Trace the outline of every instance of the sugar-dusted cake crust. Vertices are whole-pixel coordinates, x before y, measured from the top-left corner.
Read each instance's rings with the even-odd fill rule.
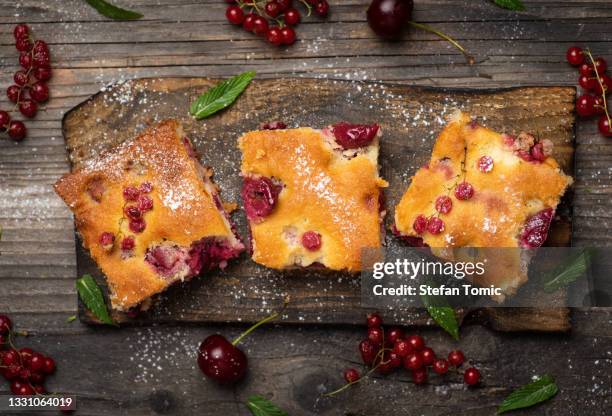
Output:
[[[544,213],[550,218],[566,189],[572,182],[571,178],[563,173],[555,159],[550,155],[552,143],[534,143],[531,135],[513,137],[496,133],[473,122],[468,114],[458,112],[441,133],[436,142],[429,163],[416,172],[408,189],[397,206],[395,214],[395,226],[402,236],[422,239],[423,243],[433,248],[453,247],[532,247],[541,244],[536,234],[525,236],[525,225]],[[443,221],[443,230],[437,234],[427,231],[419,232],[415,222],[420,215],[426,218],[437,217]],[[480,283],[491,284],[495,283],[507,289],[510,293],[526,280],[526,272],[506,282],[486,281]],[[462,200],[457,198],[454,191],[463,181],[473,186],[473,197]],[[434,207],[439,196],[448,196],[452,202],[452,209],[447,213],[441,213]],[[515,267],[520,267],[521,258],[506,258]],[[486,162],[481,166],[482,157],[488,157],[491,164]],[[530,149],[540,159],[535,161],[530,154]]]
[[[169,120],[147,130],[134,139],[87,163],[79,170],[63,176],[55,185],[56,192],[62,197],[74,214],[77,229],[83,238],[83,243],[107,278],[113,307],[120,310],[125,310],[160,292],[175,281],[187,278],[199,270],[199,265],[185,266],[189,261],[192,244],[208,237],[215,237],[240,251],[242,245],[232,231],[228,218],[219,207],[221,203],[216,188],[208,178],[212,174],[202,167],[195,157],[188,139],[184,138],[180,125],[175,121]],[[125,206],[138,206],[138,202],[127,201],[124,192],[127,187],[138,188],[150,187],[150,192],[142,192],[152,200],[152,208],[141,215],[146,227],[140,232],[134,232],[124,211]],[[175,268],[162,275],[145,259],[153,248],[162,245],[169,247],[168,252],[173,251],[168,262],[180,262],[167,265]],[[112,233],[114,240],[111,246],[102,244],[100,240],[103,233]],[[126,237],[133,237],[134,248],[123,250],[122,243]],[[182,253],[180,261],[175,253]]]
[[[387,186],[386,182],[378,176],[378,136],[367,146],[356,149],[343,150],[335,142],[329,129],[319,130],[307,128],[284,130],[265,130],[248,132],[239,139],[239,146],[242,152],[242,175],[246,178],[271,178],[279,187],[278,199],[272,211],[259,221],[250,221],[253,255],[253,260],[270,268],[280,269],[297,266],[307,266],[317,263],[334,270],[360,271],[361,248],[376,248],[381,246],[381,188]],[[320,249],[308,250],[301,241],[306,232],[314,232],[320,235]]]

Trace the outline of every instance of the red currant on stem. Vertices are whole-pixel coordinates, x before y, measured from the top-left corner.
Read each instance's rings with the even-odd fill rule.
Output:
[[[258,35],[262,35],[266,34],[269,26],[267,20],[260,16],[256,16],[253,21],[253,32]]]
[[[296,34],[293,28],[289,27],[290,26],[286,26],[281,29],[282,44],[286,45],[290,45],[296,42]]]
[[[7,88],[7,96],[11,102],[16,103],[19,101],[20,96],[21,92],[21,88],[19,86],[15,85],[11,85],[11,86]]]
[[[27,130],[23,122],[14,120],[9,123],[8,133],[11,139],[15,141],[20,141],[24,139],[27,133]]]
[[[321,0],[316,3],[315,8],[315,13],[320,16],[322,17],[326,17],[328,15],[329,11],[329,3],[325,0]]]
[[[612,124],[610,119],[606,114],[602,114],[598,121],[598,127],[599,131],[603,136],[608,137],[612,137]]]
[[[574,66],[578,66],[581,65],[584,61],[584,56],[583,51],[581,48],[577,47],[570,47],[567,51],[566,56],[567,62]]]
[[[447,373],[449,368],[449,364],[447,360],[441,359],[435,360],[432,367],[434,372],[441,375]]]
[[[32,85],[29,90],[29,94],[32,99],[38,102],[44,102],[48,100],[49,96],[49,90],[47,84],[39,81],[33,84]]]
[[[276,1],[272,0],[272,1],[267,2],[264,7],[264,9],[267,15],[273,18],[276,18],[281,12],[281,6]]]
[[[300,22],[301,18],[299,11],[294,8],[290,8],[285,11],[284,16],[285,23],[288,25],[296,25]]]
[[[404,332],[401,328],[396,327],[389,329],[386,334],[386,338],[385,341],[390,344],[394,344],[398,341],[404,337]]]
[[[33,118],[36,114],[38,109],[37,103],[32,100],[28,99],[24,99],[19,102],[19,111],[25,116],[29,118]]]
[[[344,371],[344,378],[347,382],[348,383],[353,383],[357,382],[360,378],[359,372],[355,369],[351,368]]]
[[[452,365],[456,367],[462,365],[465,360],[465,357],[462,351],[458,350],[454,350],[449,353],[448,358],[448,362]]]
[[[24,38],[24,37],[28,37],[29,33],[29,27],[25,24],[19,24],[15,26],[14,31],[14,35],[15,39]]]
[[[10,121],[10,116],[8,112],[0,110],[0,130],[3,130],[7,129]],[[1,334],[2,334],[1,330],[0,333]]]
[[[279,6],[280,7],[280,11],[283,12],[287,10],[291,7],[292,3],[292,0],[276,0],[276,2]]]
[[[427,376],[427,372],[426,368],[418,368],[420,369],[413,370],[411,373],[412,379],[415,385],[422,385],[426,383],[428,378]]]
[[[384,337],[384,333],[382,329],[379,327],[373,327],[368,329],[368,339],[373,343],[378,346],[382,346]]]
[[[374,312],[375,313],[368,314],[367,317],[366,321],[367,325],[368,328],[377,327],[381,327],[382,325],[382,319],[378,313]]]
[[[229,22],[236,25],[241,25],[243,22],[244,18],[244,14],[242,10],[239,6],[235,5],[230,5],[226,10],[226,17]]]
[[[210,335],[200,344],[197,362],[200,369],[207,377],[223,384],[230,384],[238,382],[245,376],[248,364],[248,360],[245,354],[237,346],[246,336],[259,327],[277,318],[288,303],[288,298],[284,304],[282,309],[259,321],[243,332],[241,335],[231,342],[227,340],[224,336],[218,334]]]
[[[268,42],[272,44],[277,46],[281,44],[282,43],[282,39],[281,30],[279,27],[273,27],[269,28],[266,34],[266,38]]]
[[[578,114],[582,117],[587,117],[591,116],[596,112],[594,107],[595,103],[595,99],[592,95],[588,94],[584,94],[579,97],[576,101],[576,110]]]
[[[49,66],[39,66],[35,68],[34,67],[33,73],[32,73],[34,77],[40,81],[48,81],[51,77],[52,74],[51,69]]]
[[[469,385],[476,385],[480,380],[480,374],[479,370],[473,367],[466,369],[464,373],[464,382]]]

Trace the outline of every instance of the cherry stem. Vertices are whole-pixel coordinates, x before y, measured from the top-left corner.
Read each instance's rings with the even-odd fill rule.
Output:
[[[466,51],[464,47],[455,40],[449,36],[442,32],[428,25],[421,23],[413,21],[407,22],[412,26],[419,29],[426,31],[435,35],[449,42],[462,53],[465,57],[469,65],[473,65],[475,62],[475,58]]]
[[[599,84],[602,91],[602,95],[601,93],[603,104],[603,108],[606,116],[608,120],[609,125],[612,126],[612,121],[607,106],[606,87],[603,82],[602,78],[601,78],[596,66],[595,61],[589,49],[586,49],[586,53],[590,60],[593,66],[595,72],[596,78]]]
[[[283,311],[286,307],[289,301],[289,298],[286,298],[282,307],[280,311],[276,312],[261,320],[256,323],[242,333],[239,337],[232,341],[232,345],[235,346],[241,342],[245,337],[259,327],[277,318]]]

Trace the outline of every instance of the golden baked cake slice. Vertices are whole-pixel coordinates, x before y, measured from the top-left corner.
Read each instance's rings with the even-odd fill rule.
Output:
[[[530,134],[522,133],[516,137],[497,133],[477,124],[465,113],[457,112],[435,142],[430,162],[416,172],[408,189],[397,206],[395,214],[395,227],[398,234],[416,245],[424,245],[434,248],[459,247],[513,247],[532,248],[541,246],[545,241],[556,208],[567,187],[572,183],[572,179],[563,173],[552,155],[553,143],[547,140],[538,141]],[[495,284],[501,287],[508,293],[513,293],[527,278],[525,270],[519,270],[504,281],[489,280],[485,276],[480,284]],[[507,260],[515,267],[521,267],[521,258]]]
[[[244,247],[233,231],[229,216],[223,208],[218,189],[211,180],[212,171],[201,166],[189,141],[176,121],[171,120],[163,122],[96,159],[85,163],[80,169],[64,176],[55,184],[55,189],[74,213],[76,226],[84,245],[105,275],[110,289],[112,307],[118,310],[126,310],[135,306],[176,282],[186,280],[202,272],[225,267],[228,260],[238,256]]]
[[[251,232],[252,257],[255,262],[274,269],[282,269],[300,266],[321,265],[332,270],[360,271],[361,265],[361,249],[381,247],[382,239],[381,225],[384,214],[382,190],[388,184],[378,176],[378,149],[380,130],[378,125],[355,125],[340,123],[321,130],[307,128],[253,131],[245,134],[238,141],[243,156],[242,163],[243,188],[241,193]]]

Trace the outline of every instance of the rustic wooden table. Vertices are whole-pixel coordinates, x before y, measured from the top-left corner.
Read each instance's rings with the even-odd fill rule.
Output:
[[[230,76],[248,68],[257,70],[260,77],[294,77],[383,80],[422,85],[482,88],[533,85],[575,85],[577,73],[564,62],[567,46],[583,43],[612,62],[612,1],[526,1],[528,11],[519,14],[498,9],[488,1],[416,0],[415,19],[430,23],[459,39],[476,57],[477,65],[471,66],[447,44],[426,33],[413,31],[401,42],[386,44],[373,37],[364,20],[367,1],[332,0],[332,15],[326,22],[312,17],[298,27],[299,41],[288,50],[275,48],[225,23],[223,0],[123,0],[114,2],[145,14],[139,22],[114,22],[101,17],[81,0],[0,0],[0,63],[3,85],[8,86],[17,67],[12,31],[15,22],[28,22],[38,36],[50,42],[55,67],[50,104],[29,124],[29,138],[19,145],[0,140],[0,224],[4,230],[0,244],[0,312],[9,313],[19,328],[30,333],[27,343],[57,358],[58,372],[48,383],[49,390],[77,394],[80,415],[148,415],[153,414],[248,415],[243,403],[250,394],[266,395],[293,415],[493,415],[495,407],[508,392],[539,374],[554,374],[561,391],[549,404],[517,414],[609,415],[612,408],[612,311],[608,309],[573,310],[571,335],[501,334],[476,325],[463,328],[460,346],[482,370],[484,378],[481,388],[465,389],[457,376],[417,388],[403,375],[374,377],[334,399],[320,399],[320,390],[341,384],[340,371],[359,362],[356,347],[364,328],[340,327],[268,327],[251,336],[244,344],[251,370],[247,380],[234,389],[222,388],[202,378],[195,365],[195,348],[205,336],[217,330],[234,337],[241,327],[164,326],[120,329],[92,328],[66,319],[76,313],[75,274],[75,245],[72,217],[50,186],[68,167],[61,129],[62,114],[107,84],[131,78],[149,76]],[[574,244],[584,246],[604,246],[612,244],[610,229],[612,194],[612,142],[599,136],[593,122],[579,122],[577,129],[577,175],[575,187]],[[436,349],[447,350],[452,346],[448,337],[439,330],[425,330],[426,337]],[[9,106],[2,93],[0,108]],[[0,391],[6,392],[8,385],[0,381]]]

